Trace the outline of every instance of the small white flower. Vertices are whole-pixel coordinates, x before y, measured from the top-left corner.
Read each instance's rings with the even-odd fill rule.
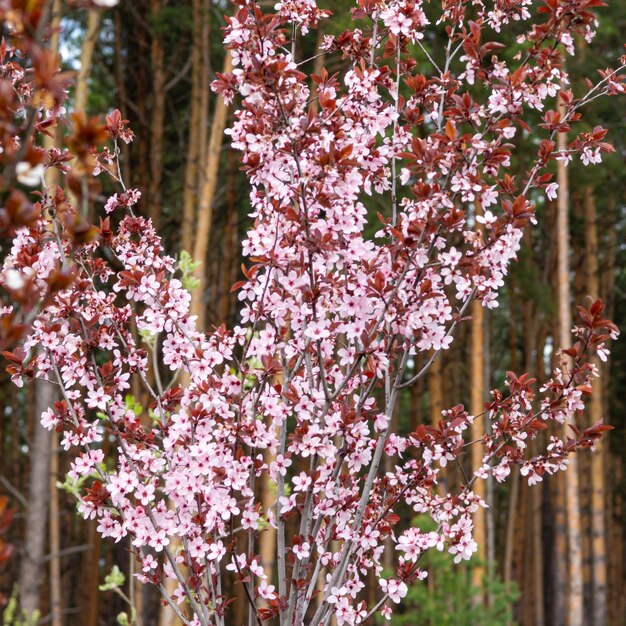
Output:
[[[494,223],[497,219],[495,215],[490,211],[488,210],[484,212],[484,215],[476,215],[476,221],[483,224],[488,225]]]
[[[22,273],[16,270],[8,270],[5,274],[5,284],[9,289],[16,290],[20,289],[25,285],[25,281],[24,277]]]
[[[26,186],[33,187],[41,186],[44,172],[44,168],[43,164],[39,164],[33,167],[29,162],[24,161],[17,163],[16,170],[17,181]]]
[[[553,200],[557,198],[557,192],[559,185],[556,183],[550,183],[546,188],[546,194],[548,198],[548,199]]]

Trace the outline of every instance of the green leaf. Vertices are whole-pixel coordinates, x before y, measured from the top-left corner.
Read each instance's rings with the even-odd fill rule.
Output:
[[[194,261],[190,254],[185,250],[181,250],[178,260],[178,267],[182,275],[181,281],[185,290],[192,291],[198,288],[200,282],[198,278],[193,275],[200,265],[200,262]]]
[[[122,626],[128,626],[130,622],[128,616],[126,612],[122,612],[117,615],[117,623],[121,625]]]
[[[99,590],[104,591],[108,591],[118,589],[123,586],[125,581],[125,577],[123,573],[116,564],[114,565],[111,571],[105,578],[104,584],[99,585]]]

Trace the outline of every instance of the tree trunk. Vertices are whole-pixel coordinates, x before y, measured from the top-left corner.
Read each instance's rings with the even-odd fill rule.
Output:
[[[124,44],[122,30],[122,19],[120,11],[114,11],[114,38],[115,60],[115,77],[118,107],[124,120],[128,118],[128,110],[126,82],[124,67],[124,63],[123,48]],[[128,145],[123,141],[118,143],[120,151],[120,167],[124,181],[129,181],[129,164],[130,150]]]
[[[24,553],[20,562],[19,582],[20,604],[23,613],[29,620],[40,608],[40,590],[46,544],[46,525],[48,514],[50,457],[51,453],[51,433],[40,424],[40,415],[54,403],[54,389],[52,385],[38,378],[35,384],[34,427],[30,450],[31,467],[28,494],[28,508],[26,513]]]
[[[623,463],[618,455],[612,454],[607,442],[605,449],[605,459],[608,471],[605,493],[607,530],[606,530],[607,544],[610,548],[607,554],[607,623],[611,626],[622,626],[623,617],[626,613],[626,579],[624,570],[626,562],[624,551]],[[610,192],[607,199],[607,224],[606,235],[602,242],[601,248],[603,253],[601,257],[601,293],[607,306],[606,315],[610,319],[615,318],[615,287],[617,254],[620,238],[618,223],[620,216],[615,194]],[[608,374],[609,374],[610,362],[604,365],[603,414],[609,418],[610,412]],[[615,450],[624,448],[625,440],[623,430]]]
[[[51,558],[49,572],[49,587],[51,622],[52,626],[63,626],[62,619],[62,612],[61,559],[57,556],[61,549],[60,526],[59,494],[56,486],[59,462],[58,453],[58,436],[57,432],[51,432],[49,442],[50,457],[49,464],[49,495],[50,493],[48,535]],[[50,50],[59,51],[59,32],[61,20],[61,0],[54,0],[51,19],[52,35],[50,39]],[[62,145],[59,134],[59,129],[55,128],[52,132],[52,136],[48,135],[44,136],[44,144],[46,148],[56,148]],[[46,173],[46,186],[50,188],[59,185],[60,179],[60,171],[55,168],[50,168]],[[80,93],[80,98],[86,103],[86,94],[87,78],[78,83],[84,87],[84,95]],[[97,25],[93,37],[97,38]],[[79,97],[78,84],[76,97],[77,101]]]
[[[605,518],[605,446],[603,441],[599,440],[591,457],[591,469],[590,474],[591,494],[592,576],[592,623],[596,626],[604,626],[606,622],[607,606],[607,564]],[[595,299],[600,297],[598,262],[598,246],[595,199],[591,187],[587,187],[585,191],[584,206],[586,278],[588,294]],[[589,407],[589,420],[591,425],[603,419],[603,406],[602,381],[596,378],[593,382],[593,393]],[[594,357],[593,362],[599,369],[601,364],[598,358]]]
[[[443,356],[441,352],[433,362],[428,372],[428,383],[429,405],[430,425],[437,428],[442,417],[443,405],[442,374],[442,360]]]
[[[224,248],[222,268],[219,284],[219,294],[218,323],[224,323],[230,328],[234,299],[230,289],[236,281],[239,264],[238,261],[240,252],[239,247],[239,220],[237,198],[237,155],[233,150],[229,150],[227,158],[228,169],[227,173],[226,212],[224,228]]]
[[[97,9],[89,9],[87,13],[87,20],[85,36],[82,42],[80,57],[80,67],[77,75],[75,88],[74,111],[78,114],[86,114],[89,85],[89,77],[92,69],[94,52],[98,39],[101,16],[101,11]],[[93,221],[92,211],[89,196],[87,179],[83,178],[82,196],[76,196],[70,192],[71,203],[80,208],[83,218]]]
[[[259,547],[262,564],[269,581],[272,581],[275,563],[276,551],[276,529],[268,523],[266,527],[259,535]],[[262,492],[261,499],[263,514],[266,514],[275,505],[276,497],[276,491],[270,486],[268,473],[263,473],[261,488]],[[273,455],[269,450],[265,450],[264,455],[265,462],[269,464],[275,460]]]
[[[198,198],[198,174],[200,157],[199,150],[199,142],[201,134],[199,131],[201,115],[207,113],[201,111],[200,83],[201,79],[202,31],[202,0],[192,0],[192,15],[193,19],[192,40],[192,80],[189,124],[183,195],[183,214],[181,248],[189,253],[193,248],[195,215]]]
[[[199,286],[192,292],[191,309],[191,315],[197,315],[197,327],[202,330],[205,325],[205,310],[204,295],[206,284],[206,259],[212,221],[212,205],[217,187],[217,179],[227,114],[227,107],[222,98],[216,100],[204,172],[204,180],[201,191],[197,217],[195,243],[193,249],[193,259],[200,264],[195,273]],[[224,62],[223,73],[229,73],[232,68],[232,58],[228,52]]]
[[[148,189],[148,213],[153,223],[154,227],[158,229],[160,223],[162,210],[162,191],[163,149],[166,91],[165,84],[164,49],[158,22],[162,6],[161,0],[151,0],[150,7],[152,20],[151,55],[152,87],[151,85],[152,104],[150,130],[150,179]]]
[[[543,536],[542,532],[543,498],[544,483],[540,483],[532,487],[530,496],[531,518],[531,544],[533,569],[532,574],[532,580],[534,604],[533,626],[545,626],[545,596],[544,573],[544,559]],[[531,372],[541,381],[543,377],[543,358],[545,346],[545,334],[540,332],[535,314],[533,322],[533,340],[534,350],[529,351],[526,371]],[[545,446],[543,433],[538,433],[538,439],[531,443],[531,450],[537,452]]]
[[[49,486],[50,492],[49,533],[50,553],[52,557],[50,563],[50,609],[52,618],[51,622],[52,626],[63,626],[62,607],[61,564],[61,559],[57,556],[61,549],[59,493],[56,485],[58,478],[59,465],[58,448],[58,434],[53,431],[50,443],[51,454],[50,471],[50,482]]]
[[[211,0],[202,0],[201,12],[202,10],[202,29],[201,34],[199,92],[200,109],[199,128],[199,163],[205,163],[207,157],[208,139],[210,96],[210,77],[212,74],[210,48],[210,18],[212,7]],[[203,173],[199,167],[198,196],[204,182]]]
[[[582,559],[582,547],[580,521],[578,466],[576,456],[572,455],[569,459],[569,466],[563,477],[565,493],[567,528],[568,557],[567,622],[568,626],[582,626],[583,608]],[[567,171],[563,161],[558,161],[558,170],[557,237],[558,264],[557,277],[559,332],[558,347],[569,348],[571,343],[571,329],[572,323],[569,272],[569,184]],[[567,137],[561,132],[558,136],[558,150],[567,150]],[[565,106],[560,102],[560,113],[564,116]],[[568,428],[566,424],[563,433]]]
[[[324,25],[321,24],[317,31],[317,36],[315,50],[316,55],[313,64],[313,69],[312,74],[319,76],[326,61],[326,54],[321,48],[325,34]],[[311,81],[310,87],[311,103],[311,107],[314,111],[318,111],[318,87],[316,81]]]
[[[86,32],[81,46],[80,63],[80,67],[77,74],[75,91],[74,110],[77,113],[85,113],[86,111],[88,92],[88,83],[93,61],[93,55],[97,43],[99,32],[101,16],[101,9],[88,9]]]
[[[487,419],[481,415],[484,411],[485,391],[485,313],[482,305],[476,298],[471,305],[470,358],[470,414],[474,416],[474,420],[470,427],[470,440],[475,441],[481,439]],[[472,584],[482,591],[484,584],[486,558],[487,536],[486,516],[484,507],[479,507],[473,516],[474,528],[474,538],[478,546],[476,556],[479,560],[479,564],[472,569]],[[484,454],[483,442],[473,443],[471,450],[471,477],[482,466]],[[484,500],[486,496],[486,485],[484,480],[479,479],[474,483],[473,492]],[[482,215],[483,211],[482,206],[476,201],[476,215]]]
[[[437,428],[442,417],[443,405],[443,385],[442,383],[443,355],[441,352],[433,362],[427,373],[429,422],[432,427]],[[438,495],[443,495],[447,478],[447,467],[439,468],[437,491]],[[422,397],[418,396],[415,401],[419,402]],[[413,385],[412,391],[414,387],[417,389],[417,385]],[[416,428],[417,424],[412,427]]]
[[[484,310],[482,304],[475,300],[471,306],[472,322],[471,320],[470,381],[471,390],[470,413],[476,417],[470,428],[470,439],[474,441],[481,438],[485,420],[483,416],[478,417],[484,410],[485,391],[484,368]],[[473,516],[474,526],[474,538],[478,545],[478,550],[476,556],[480,562],[472,571],[472,584],[482,590],[485,572],[486,548],[486,542],[487,538],[485,509],[480,506]],[[481,442],[474,444],[471,448],[471,466],[472,474],[482,466],[484,451]],[[473,491],[482,498],[486,497],[485,481],[480,479],[474,483]]]

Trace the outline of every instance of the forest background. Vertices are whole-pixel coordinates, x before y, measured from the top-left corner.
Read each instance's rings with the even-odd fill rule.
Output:
[[[78,9],[57,0],[54,15],[60,27],[58,44],[66,69],[74,72],[73,109],[93,114],[118,108],[137,135],[132,146],[122,145],[123,178],[143,193],[139,210],[152,218],[170,251],[188,271],[194,310],[204,328],[233,323],[237,315],[237,296],[229,289],[241,276],[240,242],[248,225],[248,185],[224,133],[233,113],[208,88],[216,73],[229,69],[220,29],[231,6],[208,0],[135,0],[110,8]],[[574,163],[563,174],[569,193],[569,233],[557,231],[557,199],[537,206],[544,219],[526,230],[519,263],[514,264],[497,310],[474,309],[472,324],[462,325],[458,340],[431,368],[428,378],[406,392],[395,420],[402,431],[438,421],[442,409],[461,403],[480,407],[489,389],[500,386],[507,370],[523,369],[541,380],[549,374],[559,323],[557,239],[566,235],[570,252],[571,309],[591,295],[605,299],[609,315],[622,329],[626,324],[626,250],[622,242],[626,223],[626,132],[624,111],[612,100],[595,106],[587,115],[586,124],[608,126],[617,152],[606,157],[603,169],[588,170]],[[76,517],[74,498],[56,485],[67,472],[69,462],[54,435],[40,427],[39,416],[52,398],[44,383],[18,388],[0,371],[0,495],[0,506],[15,510],[12,520],[0,511],[0,540],[16,549],[0,566],[4,624],[18,623],[14,608],[20,593],[40,611],[40,623],[92,626],[114,624],[126,605],[119,591],[131,596],[137,609],[136,624],[173,624],[170,609],[161,609],[155,589],[130,584],[128,544],[102,543],[95,524]],[[482,549],[469,567],[453,567],[444,555],[428,556],[429,582],[415,586],[391,623],[400,626],[486,624],[561,625],[568,591],[563,570],[568,564],[566,525],[573,522],[562,506],[560,477],[548,478],[530,490],[516,473],[507,485],[488,485],[491,508],[475,529]],[[596,454],[601,461],[592,464],[589,451],[580,455],[580,523],[583,535],[584,624],[622,626],[626,617],[625,487],[626,439],[626,341],[620,338],[613,347],[609,362],[600,364],[603,375],[588,410],[590,424],[603,417],[615,427]],[[618,0],[601,10],[601,29],[591,49],[577,41],[579,53],[568,68],[574,81],[584,81],[592,66],[604,67],[622,53],[620,33],[626,32],[626,0]],[[324,64],[330,73],[341,69],[341,59],[314,55],[321,40],[303,39],[297,53],[316,74]],[[348,26],[350,2],[338,0],[329,7],[336,16],[325,24],[326,32],[338,33]],[[424,44],[436,56],[446,36],[433,28]],[[101,189],[89,209],[96,223],[109,190]],[[532,159],[538,139],[528,134],[528,159]],[[501,42],[514,41],[515,31],[501,32]],[[149,405],[136,389],[137,407]],[[120,573],[116,586],[109,573],[117,567]],[[450,468],[450,482],[461,468]],[[523,153],[517,166],[523,170]]]

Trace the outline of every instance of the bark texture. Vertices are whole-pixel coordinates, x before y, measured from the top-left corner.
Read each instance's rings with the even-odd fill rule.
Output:
[[[20,563],[19,581],[20,603],[22,612],[29,620],[40,608],[40,593],[47,536],[46,527],[48,516],[49,492],[49,479],[51,448],[51,433],[40,424],[40,415],[54,402],[54,390],[51,384],[37,378],[35,385],[35,398],[33,419],[34,423],[30,454],[31,465],[28,494],[28,506],[26,514],[24,551]]]
[[[568,560],[567,581],[567,626],[583,626],[582,540],[581,536],[578,465],[576,455],[571,455],[568,471],[561,475],[565,490],[567,529],[567,548]],[[565,348],[570,347],[572,319],[569,268],[569,183],[567,170],[563,162],[558,162],[557,235],[558,264],[557,275],[558,307],[558,346]],[[567,150],[566,134],[562,133],[558,135],[558,150]],[[560,109],[563,116],[565,108],[561,103]]]
[[[591,527],[592,579],[592,618],[594,626],[602,626],[606,624],[607,606],[607,566],[605,510],[605,442],[601,439],[596,446],[596,450],[591,457]],[[594,299],[600,297],[598,262],[598,239],[596,219],[596,205],[592,187],[587,187],[585,191],[584,206],[586,278],[587,293]],[[593,424],[603,419],[603,387],[601,379],[594,379],[593,392],[589,407],[589,423]],[[595,356],[593,362],[599,369],[602,363]]]

